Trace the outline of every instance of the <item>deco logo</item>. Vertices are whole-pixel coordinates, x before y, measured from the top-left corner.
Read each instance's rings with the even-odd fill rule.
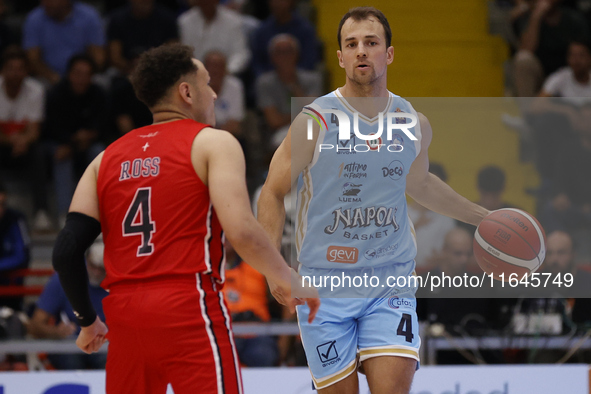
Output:
[[[382,174],[384,178],[388,177],[393,180],[399,180],[402,176],[404,173],[404,167],[403,163],[398,160],[394,160],[386,167],[382,167]]]

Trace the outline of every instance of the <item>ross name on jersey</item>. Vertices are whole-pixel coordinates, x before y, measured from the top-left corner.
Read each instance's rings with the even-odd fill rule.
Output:
[[[138,158],[131,161],[126,161],[121,163],[121,171],[119,181],[123,181],[136,178],[143,177],[154,177],[159,175],[160,167],[160,157],[152,157],[148,158],[143,158],[145,159]]]

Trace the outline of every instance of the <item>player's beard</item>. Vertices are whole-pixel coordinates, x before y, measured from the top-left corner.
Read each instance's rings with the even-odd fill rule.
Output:
[[[353,70],[352,76],[351,80],[356,84],[360,86],[366,86],[375,84],[378,80],[379,78],[376,73],[374,68],[372,66],[370,73],[368,73],[364,75],[361,75],[355,71],[358,69]]]

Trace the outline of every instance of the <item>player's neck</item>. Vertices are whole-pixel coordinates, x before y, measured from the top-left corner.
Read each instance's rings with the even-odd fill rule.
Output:
[[[339,88],[339,91],[343,97],[389,97],[389,93],[386,86],[386,83],[364,84],[360,84],[348,79],[343,87]]]
[[[165,106],[152,108],[153,120],[153,124],[166,123],[179,120],[189,119],[193,119],[193,117],[183,111],[178,109]]]

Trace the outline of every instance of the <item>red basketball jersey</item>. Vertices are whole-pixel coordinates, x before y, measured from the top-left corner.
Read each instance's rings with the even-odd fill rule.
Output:
[[[173,277],[199,273],[210,273],[219,282],[223,282],[223,268],[225,261],[223,246],[223,232],[209,197],[209,190],[197,175],[191,161],[191,147],[196,136],[206,125],[190,120],[181,120],[168,123],[148,126],[131,131],[108,147],[103,156],[98,175],[97,188],[100,210],[100,218],[105,246],[104,261],[107,275],[101,286],[108,289],[112,284]]]

